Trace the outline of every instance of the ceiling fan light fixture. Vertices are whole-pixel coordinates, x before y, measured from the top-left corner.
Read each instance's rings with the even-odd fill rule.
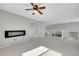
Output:
[[[33,10],[33,13],[38,14],[40,14],[35,10]]]
[[[43,15],[44,14],[40,11],[43,9],[45,9],[45,6],[43,6],[39,7],[37,4],[31,3],[32,7],[31,9],[25,9],[26,11],[31,10],[32,10],[33,14],[32,12],[32,15],[37,14]]]

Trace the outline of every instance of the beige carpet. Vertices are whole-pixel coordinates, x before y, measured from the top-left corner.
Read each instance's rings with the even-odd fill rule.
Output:
[[[56,40],[45,38],[33,38],[35,39],[31,39],[25,42],[16,44],[5,48],[0,48],[0,56],[21,56],[22,54],[23,53],[31,50],[36,48],[40,46],[44,46],[51,49],[52,50],[56,51],[60,53],[65,56],[79,56],[79,42],[77,41],[70,41],[60,40]]]

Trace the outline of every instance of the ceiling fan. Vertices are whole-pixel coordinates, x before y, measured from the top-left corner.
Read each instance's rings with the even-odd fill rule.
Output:
[[[26,11],[31,10],[33,11],[32,15],[36,14],[34,13],[38,13],[42,15],[44,14],[39,10],[41,10],[47,8],[44,6],[40,7],[36,4],[32,3],[29,3],[33,6],[32,7],[31,9],[25,9]]]

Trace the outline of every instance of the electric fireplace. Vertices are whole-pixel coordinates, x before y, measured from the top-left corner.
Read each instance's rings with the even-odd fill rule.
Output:
[[[25,36],[26,32],[25,34],[25,30],[7,30],[9,31],[5,31],[5,38],[16,37],[21,36]]]

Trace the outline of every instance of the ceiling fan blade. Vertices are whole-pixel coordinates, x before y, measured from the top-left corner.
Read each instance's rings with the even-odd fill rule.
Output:
[[[42,15],[43,13],[40,11],[38,10],[36,11]]]
[[[37,7],[39,6],[33,3],[30,4],[35,8],[39,8]]]
[[[32,3],[30,4],[34,7],[35,6],[34,3]]]
[[[25,9],[26,11],[29,10],[33,10],[31,9]]]
[[[45,6],[41,7],[37,8],[39,9],[45,9]]]

